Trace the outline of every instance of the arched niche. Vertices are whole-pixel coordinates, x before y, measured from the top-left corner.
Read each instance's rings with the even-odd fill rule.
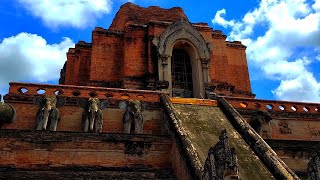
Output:
[[[158,55],[158,75],[160,81],[169,81],[169,86],[167,90],[172,97],[172,53],[174,49],[178,47],[186,51],[190,57],[190,59],[192,66],[192,76],[194,89],[193,93],[193,97],[200,98],[205,98],[205,89],[204,85],[210,80],[209,75],[209,70],[210,50],[208,47],[206,42],[201,35],[191,24],[187,19],[180,19],[169,26],[159,37],[155,37],[153,41],[154,45],[157,47]],[[183,46],[184,43],[187,46]]]

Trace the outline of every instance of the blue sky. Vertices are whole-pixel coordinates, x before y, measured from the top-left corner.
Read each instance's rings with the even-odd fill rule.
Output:
[[[182,7],[191,22],[206,22],[214,29],[222,30],[228,36],[228,40],[241,40],[247,47],[247,57],[253,93],[257,94],[257,98],[299,101],[320,102],[320,0],[260,0],[214,0],[190,1],[182,0],[130,0],[134,3],[144,7],[151,6],[160,6],[164,8],[169,8],[177,6]],[[66,59],[65,53],[69,47],[73,47],[80,39],[91,43],[91,31],[97,26],[108,28],[115,14],[119,8],[126,0],[39,0],[0,0],[0,22],[1,26],[0,37],[0,94],[5,95],[8,90],[9,81],[44,83],[57,83],[59,72]]]

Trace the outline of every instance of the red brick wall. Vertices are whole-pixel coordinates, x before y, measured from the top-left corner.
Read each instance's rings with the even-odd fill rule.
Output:
[[[144,165],[145,167],[160,168],[169,168],[170,164],[169,153],[171,145],[171,141],[168,139],[159,139],[155,138],[150,140],[151,146],[146,148],[146,153],[140,156],[128,154],[125,153],[125,145],[126,141],[142,141],[143,137],[139,139],[129,138],[120,135],[117,139],[107,141],[102,139],[90,139],[78,134],[72,134],[71,140],[66,141],[50,138],[55,141],[40,143],[42,142],[32,142],[31,138],[41,140],[41,138],[27,136],[29,137],[25,139],[10,137],[0,137],[0,166],[15,166],[15,168],[22,168],[35,169],[43,167],[64,167],[68,168],[68,166],[95,167],[134,167]],[[50,137],[50,134],[45,135]]]
[[[144,76],[147,72],[148,63],[147,62],[147,42],[144,41],[146,34],[146,29],[140,28],[128,27],[126,30],[125,41],[124,70],[124,76],[127,77],[140,77]]]
[[[236,86],[234,87],[239,90],[251,92],[250,80],[249,79],[248,69],[246,56],[244,48],[237,48],[227,47],[226,49],[227,63],[226,72],[227,82]]]
[[[79,48],[79,56],[78,60],[80,64],[79,65],[79,74],[78,79],[79,85],[84,85],[88,82],[90,73],[91,59],[91,48],[87,48],[81,47],[83,48]]]
[[[213,81],[226,82],[234,86],[236,90],[251,92],[251,88],[248,69],[246,56],[245,49],[242,45],[237,42],[226,42],[224,36],[219,36],[221,37],[216,37],[212,38],[212,43],[213,49],[211,54],[210,65],[210,72],[211,80]]]
[[[117,81],[121,81],[123,73],[123,54],[124,50],[123,47],[122,38],[121,38],[114,34],[110,35],[106,31],[102,30],[101,31],[95,30],[92,36],[92,54],[91,59],[90,76],[90,80],[99,81],[110,81],[108,82]]]
[[[80,59],[78,54],[77,51],[76,51],[73,70],[74,71],[73,74],[73,85],[79,85],[80,68]]]
[[[185,160],[183,159],[178,146],[177,146],[176,142],[173,142],[171,149],[170,155],[171,165],[174,170],[176,174],[176,177],[180,180],[187,180],[192,179],[190,173],[187,168]]]
[[[70,48],[68,52],[67,53],[67,60],[66,73],[65,84],[69,85],[70,84],[74,84],[74,70],[76,57],[75,56],[75,48]]]
[[[127,23],[140,24],[146,24],[150,21],[169,21],[174,22],[180,19],[181,18],[187,18],[182,8],[175,7],[175,8],[168,9],[164,9],[159,7],[153,6],[151,6],[147,8],[143,8],[137,5],[131,3],[127,3],[123,5],[122,5],[120,9],[117,13],[110,27],[108,27],[112,30],[124,30]]]

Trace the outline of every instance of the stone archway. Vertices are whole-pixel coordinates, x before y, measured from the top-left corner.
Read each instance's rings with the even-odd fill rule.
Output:
[[[158,63],[159,81],[169,81],[169,86],[167,90],[171,96],[173,95],[172,90],[172,53],[174,49],[178,46],[186,51],[190,57],[191,64],[192,68],[193,90],[193,97],[200,98],[205,98],[205,84],[209,82],[209,69],[210,51],[205,41],[198,31],[193,27],[187,19],[180,19],[180,20],[172,24],[162,33],[160,37],[154,37],[153,43],[157,46],[158,54]]]

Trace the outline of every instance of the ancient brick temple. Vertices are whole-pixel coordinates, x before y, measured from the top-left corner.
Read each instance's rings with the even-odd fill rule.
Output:
[[[92,43],[88,43],[81,41],[74,48],[70,48],[67,54],[67,61],[65,66],[61,73],[60,83],[67,85],[94,86],[133,89],[147,89],[152,90],[157,89],[169,92],[171,96],[182,97],[188,97],[203,98],[207,97],[206,90],[210,89],[214,93],[221,95],[225,95],[247,97],[254,97],[251,90],[245,51],[246,47],[237,41],[233,42],[226,41],[226,36],[220,31],[214,30],[205,23],[190,23],[181,8],[163,9],[159,7],[142,8],[138,6],[130,4],[126,4],[120,8],[108,30],[98,27],[93,30],[92,35]]]
[[[320,179],[320,173],[320,130],[320,104],[256,99],[251,89],[245,50],[245,46],[239,41],[229,42],[221,31],[214,30],[205,23],[190,23],[182,8],[165,9],[153,6],[145,8],[129,3],[122,5],[108,29],[97,27],[92,31],[92,43],[80,41],[67,52],[67,60],[61,72],[59,85],[37,84],[12,82],[8,93],[4,97],[5,103],[0,103],[0,179],[140,179],[247,179],[251,180],[264,179]]]

